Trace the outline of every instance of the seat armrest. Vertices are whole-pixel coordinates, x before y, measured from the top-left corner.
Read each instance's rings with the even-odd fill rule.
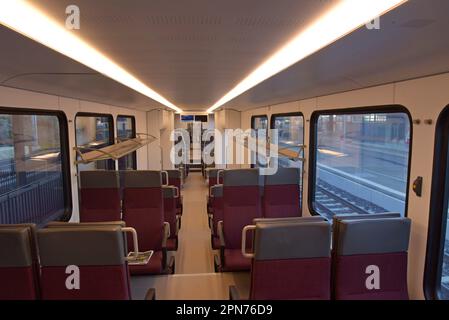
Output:
[[[145,296],[145,300],[156,300],[156,292],[154,288],[149,288]]]
[[[217,225],[217,230],[219,238],[220,244],[220,265],[222,268],[225,264],[225,247],[226,247],[224,235],[223,226],[223,221],[219,221]]]
[[[170,224],[168,222],[164,222],[164,233],[162,243],[162,247],[165,248],[166,248],[167,244],[167,241],[170,236]]]
[[[241,298],[238,290],[236,286],[229,286],[229,299],[232,300],[241,300]]]
[[[223,227],[223,221],[219,221],[217,225],[217,230],[220,242],[220,246],[224,248],[226,245],[225,246],[225,241]]]

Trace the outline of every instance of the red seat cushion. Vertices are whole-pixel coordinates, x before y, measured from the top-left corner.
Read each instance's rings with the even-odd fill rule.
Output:
[[[331,259],[327,257],[324,258],[299,259],[277,260],[254,260],[252,268],[251,299],[259,299],[320,300],[330,300],[331,266]]]
[[[371,254],[361,255],[336,256],[334,259],[335,269],[334,284],[335,299],[342,300],[408,300],[407,273],[407,253],[404,252],[400,253]],[[369,274],[366,274],[366,268],[371,265],[379,266],[380,272],[380,289],[368,290],[366,286],[366,280]]]
[[[251,269],[251,259],[247,258],[244,257],[240,249],[225,249],[224,251],[225,263],[222,268],[223,271],[247,271]]]
[[[58,300],[67,300],[71,299],[78,300],[126,300],[130,299],[128,280],[128,270],[125,265],[117,266],[79,266],[80,274],[80,290],[68,290],[65,285],[66,280],[68,276],[65,272],[66,267],[55,266],[45,267],[42,268],[41,282],[42,296],[43,299]]]
[[[37,297],[37,289],[35,283],[33,267],[4,267],[0,268],[0,300],[35,300]]]
[[[177,249],[177,243],[178,239],[177,236],[172,238],[167,239],[166,247],[168,251],[176,251]]]
[[[264,214],[266,218],[274,218],[293,217],[300,216],[300,190],[299,185],[266,185],[264,191],[263,204],[264,202]]]
[[[80,196],[81,200],[80,205],[80,222],[92,222],[115,221],[121,220],[121,216],[120,193],[119,189],[109,188],[86,188],[80,190]]]

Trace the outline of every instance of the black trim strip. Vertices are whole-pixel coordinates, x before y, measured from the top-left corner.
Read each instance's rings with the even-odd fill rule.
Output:
[[[423,286],[426,299],[433,300],[441,300],[441,284],[442,268],[445,245],[445,239],[447,223],[448,204],[449,194],[449,158],[448,154],[449,144],[449,104],[440,114],[436,124],[434,156],[431,191],[430,210],[428,228],[426,257]]]

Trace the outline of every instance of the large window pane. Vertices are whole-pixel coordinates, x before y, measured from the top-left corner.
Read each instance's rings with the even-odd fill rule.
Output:
[[[260,116],[253,116],[251,119],[251,127],[254,131],[254,133],[256,136],[257,141],[260,139],[266,139],[268,132],[268,118],[265,114]],[[254,167],[266,167],[266,160],[259,156],[254,152],[252,152],[252,155],[253,159],[252,163],[256,163],[252,166]],[[256,142],[256,146],[257,144],[258,142]]]
[[[126,141],[127,139],[131,139],[136,137],[135,121],[134,117],[128,116],[117,116],[117,138],[122,141]],[[118,162],[119,170],[137,170],[136,156],[136,152],[133,152],[119,159]]]
[[[447,219],[446,224],[446,230],[445,234],[444,243],[443,257],[442,266],[441,270],[442,270],[440,281],[441,290],[440,291],[440,299],[449,300],[449,228],[447,228],[447,227],[449,220],[449,215],[447,215],[446,218]],[[449,201],[449,198],[445,200]]]
[[[410,145],[410,120],[406,113],[373,113],[321,114],[315,118],[315,175],[313,199],[313,207],[316,212],[325,216],[330,217],[336,214],[372,214],[384,212],[394,212],[405,213]]]
[[[111,115],[100,115],[80,114],[76,116],[75,124],[76,130],[76,143],[82,152],[88,152],[93,149],[98,149],[110,145],[114,143],[113,130],[113,120]],[[108,170],[113,170],[115,166],[114,160],[105,160],[84,164],[78,164],[78,171],[99,169]]]
[[[65,183],[63,173],[63,162],[66,156],[62,146],[60,118],[55,114],[11,113],[0,111],[0,223],[32,223],[41,224],[48,221],[61,218],[66,212],[67,206],[65,194]]]
[[[298,158],[303,158],[303,148],[302,148],[304,141],[304,125],[303,116],[299,114],[293,114],[291,115],[273,115],[272,120],[272,128],[278,130],[278,141],[279,145],[278,147],[281,152],[278,164],[282,167],[291,167],[302,168],[302,161],[299,161]],[[300,157],[295,158],[282,154],[282,150],[291,150]]]

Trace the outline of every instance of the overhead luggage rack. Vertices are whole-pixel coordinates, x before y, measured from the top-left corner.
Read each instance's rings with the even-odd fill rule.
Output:
[[[91,147],[85,146],[74,147],[74,149],[77,153],[81,159],[75,161],[75,164],[85,164],[93,162],[112,159],[113,160],[117,160],[122,157],[135,151],[144,146],[153,142],[158,139],[152,135],[141,133],[137,133],[135,138],[125,140],[121,140],[117,139],[117,143],[102,148],[96,149]]]

